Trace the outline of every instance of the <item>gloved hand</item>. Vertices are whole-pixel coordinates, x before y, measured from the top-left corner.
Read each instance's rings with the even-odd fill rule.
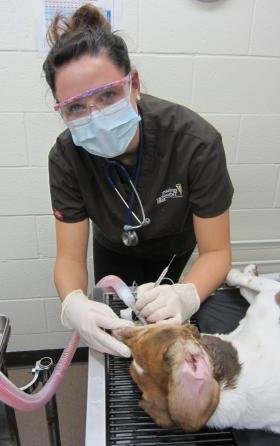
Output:
[[[168,285],[160,285],[154,288],[154,283],[147,283],[138,287],[137,294],[136,307],[140,312],[141,315],[146,318],[147,322],[151,323],[161,321],[180,324],[189,319],[200,307],[200,299],[197,291],[195,285],[191,283]]]
[[[65,298],[62,303],[61,321],[64,326],[71,328],[78,332],[87,345],[92,348],[101,352],[119,356],[130,357],[131,353],[129,348],[124,344],[103,330],[104,329],[116,329],[134,325],[131,322],[120,319],[108,305],[90,300],[84,294],[82,290],[78,289],[68,294]]]

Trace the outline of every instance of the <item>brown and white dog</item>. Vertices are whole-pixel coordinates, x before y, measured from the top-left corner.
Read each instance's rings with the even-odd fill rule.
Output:
[[[241,293],[251,304],[236,330],[227,335],[218,334],[212,335],[200,334],[196,327],[189,324],[183,325],[153,324],[147,326],[119,329],[115,335],[131,348],[133,359],[130,369],[131,376],[142,391],[141,407],[151,416],[158,425],[169,428],[176,425],[186,431],[195,431],[204,426],[219,428],[232,427],[237,428],[264,429],[280,433],[280,287],[279,281],[254,276],[254,268],[251,264],[243,273],[232,269],[227,278],[228,284],[241,287]]]

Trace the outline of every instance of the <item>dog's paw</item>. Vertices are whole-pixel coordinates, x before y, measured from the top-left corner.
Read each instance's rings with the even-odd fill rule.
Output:
[[[241,274],[242,274],[239,270],[235,269],[231,269],[228,274],[226,278],[226,283],[230,286],[238,286],[239,284],[239,279]]]
[[[258,276],[258,270],[256,265],[254,264],[250,264],[248,265],[244,268],[243,273],[246,275],[254,276]]]

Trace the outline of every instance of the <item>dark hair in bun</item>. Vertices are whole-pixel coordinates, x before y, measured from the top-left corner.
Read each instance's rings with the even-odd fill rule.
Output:
[[[98,56],[102,51],[110,58],[112,62],[127,75],[131,70],[131,65],[126,44],[122,38],[111,31],[111,25],[105,18],[97,7],[91,4],[86,4],[81,7],[69,18],[64,17],[60,14],[56,15],[52,21],[48,30],[47,37],[48,41],[51,46],[49,53],[43,65],[46,80],[51,89],[55,97],[55,76],[58,69],[65,64],[86,54]]]

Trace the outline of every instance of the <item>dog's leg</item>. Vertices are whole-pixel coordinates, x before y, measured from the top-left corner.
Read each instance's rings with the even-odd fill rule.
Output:
[[[280,289],[280,284],[274,280],[269,279],[255,276],[247,275],[243,273],[236,269],[232,269],[229,273],[227,277],[227,283],[232,286],[236,286],[248,288],[248,289],[258,293],[265,289],[270,290],[274,290],[276,291]]]
[[[257,294],[257,292],[244,287],[240,287],[240,293],[247,301],[250,305],[252,304]],[[249,264],[244,268],[243,273],[244,274],[251,277],[255,277],[258,276],[257,266],[253,264]]]

